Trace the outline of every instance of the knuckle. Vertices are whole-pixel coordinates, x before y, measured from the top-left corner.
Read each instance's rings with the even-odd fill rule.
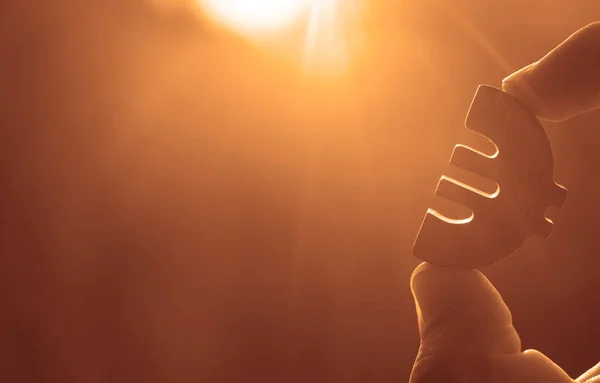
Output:
[[[481,382],[490,381],[491,375],[491,363],[488,357],[482,353],[471,350],[458,349],[446,350],[436,349],[432,352],[421,349],[412,370],[409,383],[437,383],[441,382],[450,383],[475,382]]]
[[[454,375],[450,365],[443,359],[433,356],[432,354],[420,352],[414,365],[410,376],[409,383],[434,383],[442,381],[453,382]]]
[[[573,35],[574,39],[579,42],[582,46],[596,48],[591,50],[594,51],[589,53],[600,59],[600,22],[595,22],[586,26],[579,30]]]
[[[594,22],[585,27],[584,26],[584,30],[588,30],[589,32],[590,33],[595,35],[599,37],[600,39],[600,21],[595,21],[597,22]]]

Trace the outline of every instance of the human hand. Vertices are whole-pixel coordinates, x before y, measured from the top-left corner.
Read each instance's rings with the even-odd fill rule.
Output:
[[[411,279],[411,287],[416,303],[421,341],[421,346],[411,374],[410,383],[468,382],[503,383],[572,383],[573,381],[563,370],[540,352],[532,350],[522,351],[520,338],[512,324],[512,316],[499,293],[481,272],[474,270],[464,270],[438,267],[424,262],[415,271]]]
[[[600,22],[595,22],[576,32],[540,60],[525,67],[504,79],[502,89],[507,93],[518,99],[524,104],[542,120],[551,121],[563,121],[580,114],[600,108]]]
[[[467,382],[504,383],[570,383],[575,382],[563,370],[540,352],[533,350],[522,351],[519,335],[513,326],[511,313],[494,287],[481,272],[438,267],[424,263],[415,270],[411,279],[411,286],[416,303],[421,339],[421,346],[411,374],[410,383]],[[503,81],[503,90],[523,103],[542,120],[553,121],[563,121],[580,114],[600,108],[600,23],[594,23],[578,31],[540,60],[514,73]],[[589,382],[600,376],[600,364],[576,380],[580,382]]]

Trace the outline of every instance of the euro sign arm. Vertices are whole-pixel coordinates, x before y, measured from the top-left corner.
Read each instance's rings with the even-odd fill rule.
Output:
[[[509,95],[494,87],[483,85],[478,88],[468,113],[465,124],[468,129],[483,135],[495,144],[497,151],[494,156],[487,156],[471,148],[461,145],[456,146],[450,160],[452,165],[495,181],[500,186],[495,194],[487,194],[453,179],[443,176],[438,184],[435,194],[471,209],[473,215],[467,220],[452,220],[431,209],[426,214],[414,244],[413,254],[420,259],[438,265],[474,269],[490,265],[507,257],[520,247],[530,235],[549,238],[553,224],[545,215],[546,208],[553,206],[562,207],[566,199],[566,189],[554,182],[554,164],[550,142],[540,122],[525,106]]]

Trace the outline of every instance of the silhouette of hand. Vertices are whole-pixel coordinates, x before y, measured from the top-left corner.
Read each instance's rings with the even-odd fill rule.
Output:
[[[520,339],[512,323],[511,313],[494,287],[481,272],[437,267],[424,262],[414,271],[411,281],[411,286],[416,303],[421,343],[411,376],[410,383],[453,383],[474,382],[497,383],[570,383],[575,382],[564,371],[540,352],[533,350],[522,351]],[[504,80],[503,90],[520,100],[542,120],[563,121],[580,114],[600,108],[600,23],[593,23],[574,34],[540,60],[518,71]],[[576,380],[582,382],[600,381],[600,364]]]
[[[511,313],[494,287],[481,272],[474,270],[464,270],[437,267],[424,262],[414,272],[411,281],[411,286],[416,302],[421,341],[421,345],[409,383],[431,383],[446,382],[451,383],[474,382],[497,383],[572,383],[571,379],[566,373],[540,352],[532,350],[522,352],[520,339],[512,323]]]
[[[502,86],[503,90],[522,102],[542,120],[553,121],[563,121],[580,114],[600,108],[600,22],[596,22],[576,32],[540,60],[521,69],[505,79]]]

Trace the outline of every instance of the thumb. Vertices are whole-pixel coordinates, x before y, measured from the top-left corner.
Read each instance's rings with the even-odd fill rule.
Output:
[[[551,121],[562,121],[583,113],[588,112],[600,107],[600,22],[596,22],[576,32],[540,60],[519,70],[505,79],[502,87],[504,91],[518,99],[541,119]]]
[[[437,267],[423,262],[414,272],[411,278],[411,288],[416,304],[422,348],[435,348],[436,353],[446,350],[452,352],[461,349],[487,355],[502,355],[518,353],[522,350],[520,339],[512,324],[512,315],[498,292],[484,275],[480,271]]]
[[[521,343],[518,335],[512,324],[512,316],[500,295],[486,277],[480,271],[445,268],[437,267],[424,262],[415,270],[411,279],[411,287],[416,303],[421,339],[421,345],[411,373],[410,383],[458,382],[525,383],[535,382],[558,383],[574,383],[570,377],[558,366],[540,352],[533,350],[521,352]]]

